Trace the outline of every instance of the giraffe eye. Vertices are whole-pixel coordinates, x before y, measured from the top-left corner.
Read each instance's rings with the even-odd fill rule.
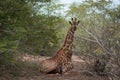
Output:
[[[70,24],[72,25],[72,22],[70,20],[69,23]]]
[[[70,19],[73,20],[73,18]]]
[[[80,20],[78,20],[77,25],[80,23]]]

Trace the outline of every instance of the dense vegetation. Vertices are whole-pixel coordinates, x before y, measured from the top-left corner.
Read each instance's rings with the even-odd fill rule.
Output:
[[[83,54],[84,55],[97,59],[105,59],[105,63],[107,63],[111,57],[113,61],[118,68],[120,68],[120,15],[120,5],[114,5],[114,3],[110,0],[95,0],[97,1],[92,0],[88,0],[84,1],[81,3],[73,3],[66,12],[65,18],[60,12],[60,10],[63,9],[64,5],[62,4],[56,4],[57,0],[4,0],[0,0],[0,64],[2,64],[11,63],[15,61],[14,58],[17,54],[25,54],[40,55],[49,56],[54,54],[57,50],[63,43],[66,32],[69,27],[68,23],[66,18],[75,17],[79,18],[81,21],[80,25],[78,27],[77,31],[75,35],[74,45],[73,52],[74,52],[79,55]],[[115,75],[120,75],[120,72]]]
[[[5,52],[13,51],[13,52],[17,50],[17,51],[29,53],[34,54],[40,54],[40,52],[47,53],[45,54],[49,54],[51,53],[51,49],[54,49],[57,45],[59,38],[56,29],[58,28],[57,24],[61,22],[61,21],[60,17],[53,15],[52,14],[53,10],[58,8],[54,5],[50,6],[52,7],[51,10],[47,10],[48,6],[52,4],[52,3],[48,1],[40,2],[42,1],[37,2],[39,1],[34,2],[36,1],[32,0],[34,1],[28,0],[18,0],[20,1],[12,0],[1,0],[0,3],[1,8],[0,13],[0,39],[0,52],[4,53]],[[45,7],[47,12],[45,12],[47,14],[42,14],[43,12],[42,12],[38,10],[42,8]]]
[[[77,28],[79,28],[75,39],[76,39],[74,44],[75,46],[75,52],[76,50],[78,54],[83,54],[90,57],[91,59],[95,58],[96,61],[95,66],[97,69],[98,74],[100,74],[100,72],[104,72],[105,70],[108,72],[112,70],[112,69],[115,65],[117,66],[116,68],[117,70],[120,66],[120,46],[120,10],[120,5],[116,6],[113,4],[112,0],[111,1],[99,0],[98,1],[88,0],[89,1],[85,1],[80,4],[78,3],[73,3],[70,7],[70,9],[67,14],[69,15],[67,16],[76,16],[81,19],[81,25]],[[120,73],[119,71],[117,75],[120,75]],[[110,63],[110,65],[109,66],[106,64]],[[111,59],[111,63],[110,61]]]

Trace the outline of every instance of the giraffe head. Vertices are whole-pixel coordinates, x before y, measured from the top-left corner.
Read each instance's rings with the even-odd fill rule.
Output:
[[[78,18],[72,18],[71,21],[68,22],[72,25],[70,26],[76,30],[77,25],[79,24],[79,22],[81,21],[76,19]]]

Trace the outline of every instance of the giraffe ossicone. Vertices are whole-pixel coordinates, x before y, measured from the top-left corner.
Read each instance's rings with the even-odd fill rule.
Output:
[[[71,27],[68,31],[63,45],[56,53],[53,57],[46,59],[40,62],[41,68],[40,66],[41,69],[39,70],[43,73],[57,73],[62,74],[69,71],[73,69],[73,66],[71,58],[73,53],[72,52],[72,46],[73,46],[72,42],[73,44],[74,34],[76,30],[76,26],[77,27],[80,21],[78,20],[76,19],[78,18],[72,18],[70,22],[71,26]]]
[[[68,22],[72,25],[78,25],[80,21],[81,20],[77,20],[77,18],[71,18],[71,21]]]

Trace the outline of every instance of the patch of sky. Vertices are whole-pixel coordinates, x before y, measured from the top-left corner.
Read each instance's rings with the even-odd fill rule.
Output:
[[[48,2],[47,4],[45,3],[46,4],[40,3],[39,4],[43,6],[40,10],[39,8],[39,13],[37,14],[49,14],[49,11],[53,12],[50,14],[52,15],[57,15],[55,14],[60,15],[64,17],[65,17],[67,10],[69,10],[70,5],[74,3],[81,4],[82,4],[83,1],[86,1],[84,0],[57,0],[59,1],[56,0],[55,3],[52,3],[52,4]],[[120,0],[111,0],[113,3],[109,6],[107,7],[111,8],[115,7],[119,5],[120,5]],[[55,4],[57,5],[58,4],[63,4],[64,5],[62,8],[62,6],[58,9],[54,11],[55,10],[52,11],[53,8],[52,5]],[[98,0],[93,0],[96,1]],[[105,0],[107,1],[109,0]],[[52,8],[51,9],[51,7],[52,7]],[[48,11],[48,9],[49,9],[49,10]]]
[[[74,3],[78,3],[82,4],[83,1],[87,1],[85,0],[60,0],[56,3],[60,4],[64,4],[64,5],[63,9],[59,10],[59,11],[64,17],[66,15],[66,11],[69,10],[69,6]],[[111,8],[114,8],[118,6],[119,4],[120,6],[120,0],[111,0],[112,2],[113,3],[109,6],[107,7]],[[98,0],[93,0],[96,1]],[[108,1],[110,0],[105,0]]]

